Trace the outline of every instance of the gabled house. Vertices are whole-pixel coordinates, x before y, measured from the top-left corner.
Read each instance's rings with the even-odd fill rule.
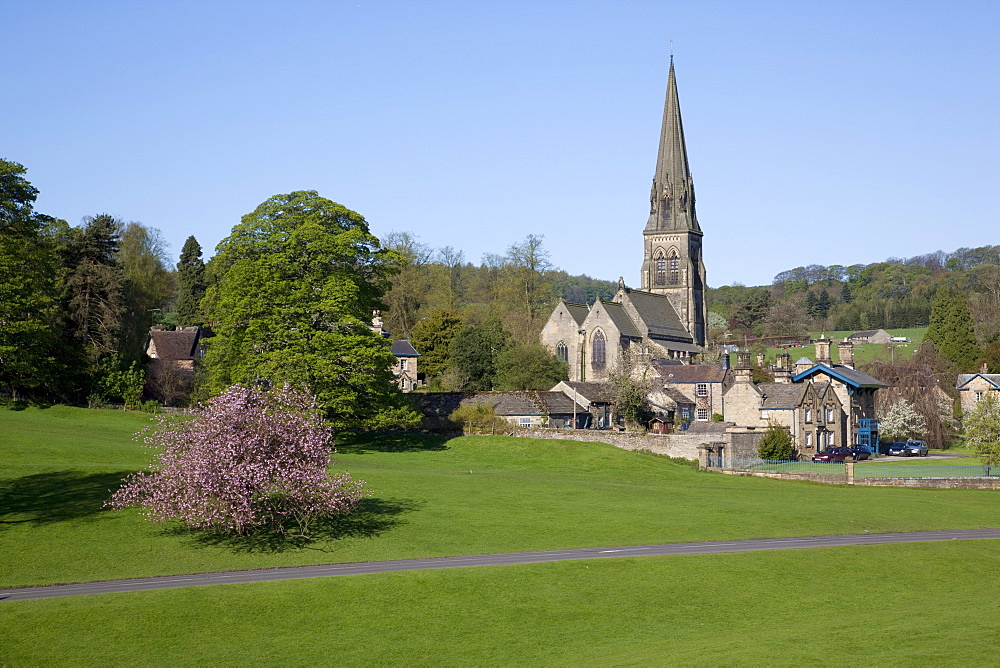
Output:
[[[651,360],[650,365],[656,375],[658,383],[662,384],[663,392],[652,392],[649,399],[653,404],[676,405],[678,414],[682,421],[709,421],[714,413],[723,414],[723,396],[733,381],[733,371],[721,365],[697,364],[675,364],[668,360]],[[683,409],[690,406],[690,414]]]
[[[196,359],[201,359],[204,355],[203,333],[202,328],[196,326],[181,328],[171,331],[154,326],[150,331],[145,350],[147,356],[158,365],[166,365],[174,370],[193,375],[194,371],[194,363]]]
[[[886,330],[882,329],[862,331],[853,333],[847,337],[848,341],[854,344],[873,343],[886,344],[890,342],[892,337]]]
[[[989,374],[984,372],[972,374],[959,374],[957,379],[956,388],[958,390],[963,413],[973,409],[978,401],[986,397],[991,397],[995,400],[1000,401],[1000,374]]]
[[[417,365],[417,359],[420,355],[408,340],[394,340],[391,345],[391,352],[397,358],[393,370],[397,384],[401,391],[408,392],[415,390],[423,384],[418,376]]]
[[[572,381],[562,381],[552,388],[551,392],[560,392],[576,402],[585,411],[585,415],[578,420],[578,428],[594,428],[601,429],[610,428],[615,425],[617,421],[613,409],[613,399],[610,386],[605,383],[582,382]]]

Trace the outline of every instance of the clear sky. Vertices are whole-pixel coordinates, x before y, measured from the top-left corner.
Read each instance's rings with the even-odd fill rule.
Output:
[[[574,273],[637,284],[671,45],[673,50],[710,286],[767,284],[780,271],[802,265],[863,263],[1000,242],[1000,80],[1000,3],[994,1],[722,2],[371,1],[327,2],[0,0],[4,66],[0,89],[0,157],[22,163],[40,193],[36,209],[78,224],[83,216],[106,212],[162,230],[175,258],[187,236],[196,235],[208,254],[242,216],[273,194],[309,188],[365,215],[376,235],[407,230],[431,246],[454,246],[477,264],[484,252],[501,252],[530,233],[543,234],[554,265]]]

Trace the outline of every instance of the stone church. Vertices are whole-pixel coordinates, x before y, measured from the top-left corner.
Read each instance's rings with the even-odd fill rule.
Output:
[[[643,232],[644,254],[640,275],[641,289],[628,288],[621,279],[617,293],[609,302],[599,300],[590,305],[572,303],[560,300],[541,332],[541,342],[569,365],[570,381],[602,381],[616,364],[622,351],[628,349],[637,350],[646,358],[672,359],[691,362],[706,343],[707,311],[704,294],[706,287],[705,270],[702,258],[702,231],[696,217],[694,187],[688,163],[673,63],[671,58],[658,152],[650,199],[650,214]]]

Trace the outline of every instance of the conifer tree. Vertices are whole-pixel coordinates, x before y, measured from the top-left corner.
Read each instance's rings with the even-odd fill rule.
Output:
[[[177,321],[180,326],[190,326],[203,324],[203,319],[201,314],[200,303],[206,291],[205,265],[202,259],[202,248],[194,236],[190,236],[185,242],[177,266],[178,299],[176,308],[177,314]]]
[[[936,344],[941,354],[958,366],[961,372],[972,372],[982,354],[975,336],[972,319],[965,297],[947,288],[942,288],[937,293],[932,304],[929,328],[925,338]]]

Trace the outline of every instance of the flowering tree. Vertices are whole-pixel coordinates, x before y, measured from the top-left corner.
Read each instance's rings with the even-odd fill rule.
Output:
[[[1000,462],[1000,402],[987,395],[979,400],[972,409],[963,416],[963,434],[965,441],[981,459],[986,465],[993,465]]]
[[[314,521],[352,510],[364,495],[362,482],[345,473],[330,477],[326,471],[331,461],[331,430],[325,425],[315,396],[287,386],[269,392],[235,385],[196,410],[194,419],[181,421],[160,417],[159,425],[137,433],[149,447],[158,449],[149,470],[129,475],[105,505],[118,509],[137,506],[150,521],[179,520],[190,527],[212,530],[242,536],[260,528],[275,529],[287,535],[292,527],[304,536]]]
[[[887,441],[898,441],[918,438],[924,435],[927,431],[925,418],[918,412],[910,402],[905,399],[901,398],[896,402],[879,418],[879,431],[883,439]]]

